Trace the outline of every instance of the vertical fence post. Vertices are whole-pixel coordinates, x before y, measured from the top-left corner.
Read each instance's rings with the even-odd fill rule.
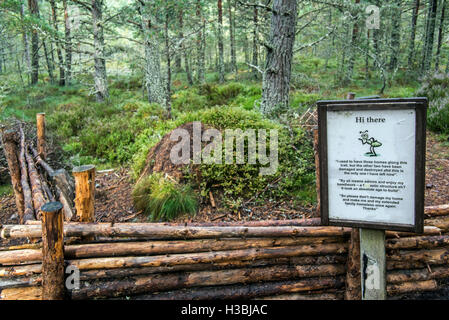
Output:
[[[75,180],[75,201],[76,213],[78,217],[80,222],[94,222],[94,208],[95,186],[95,165],[85,165],[83,166],[75,167],[72,172],[74,176]]]
[[[313,130],[313,143],[315,160],[316,178],[316,188],[317,198],[316,217],[320,217],[321,215],[321,201],[320,182],[320,168],[319,147],[319,131],[317,126]]]
[[[348,250],[347,272],[346,277],[346,283],[345,300],[361,300],[360,261],[360,243],[359,228],[353,228],[351,232],[350,242]],[[351,100],[355,99],[355,93],[347,93],[347,99]]]
[[[64,281],[64,247],[63,224],[63,214],[62,210],[63,206],[60,202],[51,202],[41,206],[42,216],[42,234],[43,248],[42,271],[42,300],[63,300],[65,292]]]
[[[37,125],[37,150],[40,157],[44,160],[46,160],[46,151],[45,130],[45,113],[39,113],[36,115]]]

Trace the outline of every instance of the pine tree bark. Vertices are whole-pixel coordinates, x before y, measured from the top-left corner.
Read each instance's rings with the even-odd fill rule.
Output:
[[[142,28],[144,37],[145,57],[145,84],[149,103],[157,103],[162,104],[165,100],[163,83],[161,73],[160,58],[159,45],[154,30],[152,30],[152,26],[150,10],[151,1],[147,0],[142,1],[144,2],[140,2],[140,7]]]
[[[263,80],[261,112],[267,116],[271,116],[276,110],[288,108],[289,103],[289,97],[291,73],[291,68],[293,56],[293,47],[295,39],[297,14],[297,2],[294,0],[275,0],[273,4],[273,9],[271,21],[271,29],[269,45],[267,52],[266,68],[264,73]]]
[[[33,26],[32,32],[32,36],[31,41],[32,45],[31,60],[31,84],[34,85],[38,83],[39,67],[39,37],[37,28]],[[39,11],[38,4],[37,0],[28,0],[28,5],[31,15],[37,19],[39,15]]]
[[[94,43],[94,86],[96,98],[97,102],[101,102],[109,97],[107,81],[105,53],[104,35],[103,30],[103,0],[92,0],[91,13],[92,11],[92,20]]]
[[[65,74],[63,56],[62,56],[60,39],[59,39],[58,35],[55,36],[56,42],[56,48],[58,60],[59,70],[59,85],[64,87],[65,83]],[[49,0],[51,8],[52,14],[52,19],[53,27],[55,30],[57,34],[58,32],[57,15],[57,10],[56,5],[54,0]]]
[[[205,79],[205,61],[206,39],[206,35],[205,20],[202,14],[202,9],[201,0],[197,0],[196,5],[196,14],[198,22],[201,26],[197,36],[197,45],[196,49],[197,59],[197,80],[200,84],[204,83]]]
[[[235,46],[235,30],[234,17],[232,8],[234,0],[228,0],[228,10],[229,24],[230,30],[229,28],[230,36],[230,47],[231,67],[231,71],[237,73],[236,51]]]
[[[389,67],[389,71],[394,71],[398,64],[398,60],[400,44],[401,11],[401,0],[396,0],[395,6],[392,12],[392,22],[391,45],[391,51]]]
[[[222,0],[218,0],[217,2],[218,12],[218,52],[219,50],[218,62],[219,82],[223,83],[225,79],[224,60],[224,54],[223,33],[223,13]]]
[[[253,25],[254,23],[253,30],[253,34],[252,55],[252,65],[254,66],[258,66],[259,62],[258,55],[259,48],[258,29],[259,22],[258,13],[258,8],[254,6],[253,13]],[[253,72],[255,78],[257,79],[259,75],[257,70],[254,69]]]
[[[169,38],[168,29],[169,19],[169,15],[170,14],[166,13],[165,18],[164,32],[165,38],[166,55],[167,65],[167,72],[166,93],[166,110],[168,119],[171,119],[172,115],[171,114],[171,71],[172,73],[171,66],[171,58],[170,51]]]
[[[420,4],[420,0],[415,0],[414,5],[412,16],[411,27],[411,31],[409,47],[408,54],[408,68],[411,69],[413,65],[415,54],[415,45],[416,31],[418,16]]]
[[[446,4],[446,0],[443,0],[442,3],[441,15],[440,20],[438,36],[437,50],[436,54],[435,71],[439,71],[440,58],[442,42],[443,38],[444,25]]]
[[[438,0],[431,0],[429,8],[427,25],[425,42],[423,51],[423,57],[421,71],[424,73],[430,70],[431,63],[432,59],[433,48],[434,42],[434,38],[437,10]]]
[[[65,27],[65,55],[66,53],[65,62],[66,76],[65,83],[66,85],[70,85],[71,80],[71,76],[72,54],[71,32],[71,27],[68,12],[67,0],[63,0],[64,15]]]

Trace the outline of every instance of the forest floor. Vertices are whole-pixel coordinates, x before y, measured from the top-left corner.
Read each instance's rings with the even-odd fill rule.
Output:
[[[147,222],[147,217],[140,212],[136,211],[133,205],[132,196],[133,185],[130,170],[125,168],[105,170],[97,172],[96,183],[95,213],[97,222]],[[199,222],[247,221],[260,220],[275,220],[308,218],[315,216],[315,206],[303,207],[288,201],[284,201],[276,203],[270,202],[254,206],[249,203],[243,206],[236,212],[232,212],[221,206],[219,195],[212,195],[207,203],[202,204],[196,216],[181,216],[172,222],[184,223]],[[445,137],[428,131],[427,138],[425,206],[449,204],[449,142]],[[14,224],[18,222],[13,194],[0,196],[0,224]]]

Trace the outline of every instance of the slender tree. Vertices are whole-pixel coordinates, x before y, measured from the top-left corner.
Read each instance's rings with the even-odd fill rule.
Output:
[[[32,30],[31,45],[32,43],[31,50],[31,84],[34,85],[38,83],[39,69],[39,36],[37,27],[33,26]],[[37,0],[28,0],[28,4],[29,10],[34,19],[38,20],[39,16],[39,9]]]
[[[225,79],[224,57],[223,31],[223,11],[222,0],[218,0],[217,2],[218,14],[218,27],[217,31],[218,35],[218,61],[219,81],[221,83],[223,83]]]
[[[423,57],[421,68],[422,73],[429,71],[432,59],[433,50],[434,44],[434,37],[436,20],[438,0],[430,0],[427,23],[425,38]]]

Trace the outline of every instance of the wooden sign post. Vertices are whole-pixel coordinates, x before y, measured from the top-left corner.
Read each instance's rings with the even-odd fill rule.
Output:
[[[362,300],[386,299],[385,230],[405,231],[419,233],[423,233],[425,161],[425,143],[427,99],[423,98],[405,99],[318,101],[319,138],[321,218],[323,225],[346,226],[360,229],[360,255]]]

